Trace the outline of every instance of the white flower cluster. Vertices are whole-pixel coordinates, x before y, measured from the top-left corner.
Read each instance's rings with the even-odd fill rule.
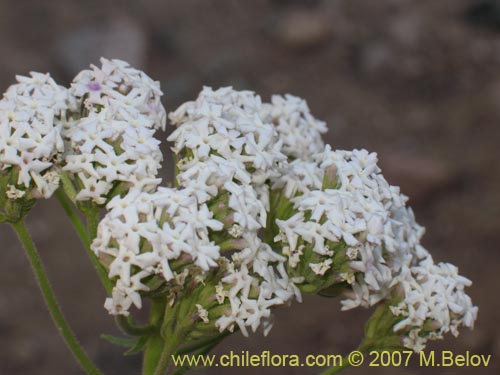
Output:
[[[345,283],[349,286],[344,294],[343,310],[361,306],[368,307],[388,298],[399,283],[403,284],[402,275],[428,253],[419,243],[425,230],[415,222],[412,211],[405,206],[407,198],[399,193],[399,188],[388,185],[377,164],[377,155],[363,150],[333,151],[321,142],[321,133],[326,130],[325,125],[312,117],[304,101],[291,96],[283,97],[275,96],[270,104],[261,102],[259,97],[250,92],[239,92],[226,88],[215,91],[206,87],[195,101],[186,103],[169,117],[178,127],[168,140],[175,142],[173,150],[180,155],[178,181],[181,186],[194,189],[201,202],[209,201],[221,210],[225,228],[229,235],[239,240],[234,242],[235,250],[244,249],[233,255],[234,264],[242,263],[222,281],[233,280],[234,285],[230,290],[232,313],[219,319],[217,323],[223,329],[237,323],[245,334],[245,326],[256,327],[255,311],[262,310],[250,304],[247,297],[255,280],[256,260],[263,253],[275,262],[274,271],[267,262],[260,269],[269,269],[268,275],[258,274],[265,280],[281,277],[281,287],[272,289],[275,297],[278,290],[286,298],[281,298],[280,304],[297,294],[289,282],[309,282],[300,265],[303,261],[313,278],[326,280],[333,275],[332,283]],[[283,259],[259,239],[258,231],[268,226],[267,217],[270,210],[268,185],[274,190],[279,190],[292,206],[293,213],[284,220],[274,221],[280,231],[276,239],[283,244],[283,255],[287,257],[288,276],[284,269]],[[257,306],[264,307],[266,320],[270,315],[266,303],[274,297],[270,293]],[[470,325],[474,309],[470,303],[462,307],[468,312],[466,325]],[[225,201],[216,197],[227,196],[228,211],[223,211]],[[315,254],[315,258],[305,254],[308,249]],[[447,330],[446,325],[441,325],[442,332]],[[300,269],[298,275],[293,269]]]
[[[31,196],[49,198],[59,185],[59,174],[55,166],[63,150],[64,145],[60,133],[62,125],[70,99],[67,89],[56,84],[49,74],[44,74],[32,72],[30,77],[16,76],[18,83],[10,86],[0,101],[0,169],[4,171],[10,168],[15,168],[18,175],[15,185],[10,185],[6,195],[11,199],[22,198],[32,187]]]
[[[286,198],[290,199],[298,194],[303,194],[312,190],[318,190],[322,187],[324,171],[315,160],[315,156],[324,151],[325,147],[321,135],[327,131],[326,123],[315,119],[310,112],[306,102],[301,98],[290,95],[281,96],[273,94],[271,103],[263,103],[263,110],[261,114],[266,121],[275,125],[281,144],[281,152],[287,156],[287,160],[279,165],[279,173],[271,178],[271,188],[275,190],[282,190]]]
[[[448,331],[457,332],[456,327],[461,324],[472,327],[478,309],[472,306],[470,299],[463,291],[463,287],[469,285],[465,278],[458,276],[456,268],[450,265],[434,265],[428,253],[419,243],[425,230],[416,223],[412,211],[405,206],[407,198],[399,193],[399,188],[388,185],[377,164],[377,155],[364,150],[342,151],[332,151],[328,145],[324,152],[313,156],[314,162],[296,161],[288,176],[280,177],[274,185],[282,188],[297,212],[286,220],[276,220],[281,233],[275,239],[284,243],[283,253],[287,255],[290,269],[296,268],[300,263],[308,246],[322,261],[307,264],[320,280],[330,272],[334,273],[333,282],[346,282],[351,285],[344,294],[347,298],[342,301],[342,310],[361,306],[368,307],[391,297],[395,289],[404,288],[406,297],[399,307],[408,318],[397,325],[395,331],[411,325],[410,336],[405,338],[405,346],[417,349],[429,338],[435,338]],[[438,326],[437,333],[422,337],[418,335],[427,320],[434,320]],[[342,251],[349,272],[332,261],[337,251]],[[324,181],[324,174],[329,174],[331,188],[318,188],[318,181]]]
[[[76,76],[70,90],[72,95],[77,99],[81,113],[75,120],[66,123],[64,135],[68,143],[65,161],[64,170],[76,176],[79,181],[76,199],[82,201],[91,200],[98,204],[105,204],[108,194],[119,183],[125,183],[127,187],[151,191],[161,182],[156,177],[163,158],[159,146],[160,142],[154,137],[155,129],[164,129],[166,122],[165,110],[160,102],[161,93],[159,84],[140,71],[119,60],[107,60],[102,58],[102,69],[92,65],[92,70],[84,70]]]
[[[308,106],[305,100],[295,96],[287,94],[287,96],[273,95],[270,103],[263,104],[263,110],[261,115],[266,122],[273,123],[276,127],[279,137],[282,143],[282,152],[289,157],[299,159],[309,159],[313,155],[320,152],[324,149],[324,145],[321,134],[327,132],[327,127],[325,122],[315,119],[311,114]]]
[[[282,191],[285,197],[289,199],[301,194],[307,193],[313,190],[319,190],[322,188],[325,171],[319,167],[318,163],[314,161],[309,161],[301,159],[297,159],[282,165],[280,169],[280,175],[272,180],[272,189]]]
[[[240,250],[231,257],[234,263],[231,273],[222,280],[222,284],[230,285],[228,296],[231,306],[231,314],[220,318],[217,323],[221,330],[238,325],[243,333],[247,334],[246,326],[255,331],[261,322],[266,333],[270,327],[270,307],[287,303],[298,292],[286,273],[284,266],[285,258],[275,252],[259,239],[259,230],[265,228],[269,206],[269,180],[278,177],[280,164],[286,162],[286,156],[281,152],[282,144],[275,126],[261,117],[264,112],[260,97],[249,91],[236,91],[229,87],[214,91],[210,88],[204,88],[196,101],[185,103],[168,117],[177,128],[167,140],[175,142],[173,149],[180,156],[177,179],[180,186],[194,190],[202,203],[215,198],[216,209],[222,208],[222,216],[229,225],[226,231],[229,238],[235,238],[233,250]],[[252,287],[258,290],[254,297],[250,293]]]
[[[173,149],[175,153],[180,153],[181,159],[178,165],[180,172],[176,178],[181,186],[195,187],[206,201],[223,190],[230,193],[230,206],[238,213],[235,221],[243,227],[252,230],[264,226],[266,218],[265,209],[268,203],[268,187],[265,182],[270,178],[277,175],[276,168],[278,163],[286,161],[286,156],[281,153],[281,142],[273,124],[263,122],[259,114],[262,110],[261,98],[250,91],[236,91],[229,87],[214,91],[206,86],[195,101],[185,103],[168,116],[172,123],[178,127],[167,140],[175,143]]]
[[[144,127],[165,130],[166,122],[166,113],[161,101],[162,93],[158,82],[153,80],[143,72],[132,67],[127,62],[116,59],[110,60],[101,57],[102,68],[92,65],[90,70],[83,70],[76,76],[71,87],[72,95],[84,101],[80,104],[89,112],[99,112],[101,108],[112,108],[115,113],[117,120],[130,121],[134,127]],[[141,125],[134,125],[137,121]]]
[[[381,174],[377,164],[376,154],[370,154],[364,150],[344,151],[332,151],[328,145],[323,153],[315,155],[315,162],[296,164],[304,168],[303,175],[314,177],[300,181],[298,189],[291,189],[289,182],[284,191],[289,198],[297,191],[302,191],[303,194],[290,199],[298,213],[286,220],[276,220],[282,234],[277,240],[285,239],[286,245],[285,251],[293,255],[290,259],[295,267],[300,260],[300,256],[304,246],[311,246],[315,253],[325,258],[320,268],[317,263],[310,265],[314,272],[322,276],[332,267],[331,258],[339,244],[347,246],[346,254],[352,268],[363,273],[363,287],[352,300],[344,301],[344,308],[373,304],[385,297],[393,274],[386,260],[408,253],[409,249],[401,242],[398,249],[392,238],[394,230],[401,225],[392,218],[390,212],[393,207],[401,207],[404,201],[397,188],[389,186]],[[318,189],[318,184],[329,170],[334,172],[331,177],[336,188]],[[352,275],[343,275],[350,284],[355,284]]]
[[[293,282],[297,281],[288,276],[285,266],[285,258],[272,250],[268,244],[263,243],[254,233],[242,235],[247,245],[242,251],[233,254],[229,273],[220,282],[220,288],[225,291],[218,300],[220,304],[224,303],[226,296],[230,304],[230,313],[223,315],[215,322],[221,332],[227,329],[231,332],[236,324],[244,335],[248,336],[248,326],[254,333],[261,326],[266,336],[272,326],[271,308],[289,303],[294,297],[301,302],[300,292]]]
[[[139,309],[142,305],[140,292],[150,290],[141,280],[158,274],[167,282],[174,278],[174,271],[169,263],[180,258],[185,258],[205,271],[217,265],[216,261],[219,257],[219,246],[210,240],[209,231],[218,231],[222,229],[222,223],[212,218],[212,214],[205,204],[199,204],[192,189],[180,190],[160,187],[155,193],[142,192],[136,189],[131,191],[124,197],[115,197],[107,205],[108,212],[98,226],[98,234],[92,245],[92,249],[101,260],[109,263],[109,278],[116,281],[111,298],[106,299],[105,307],[113,315],[128,315],[132,303]]]
[[[459,275],[457,267],[448,263],[435,264],[429,254],[425,252],[419,255],[423,257],[416,265],[409,267],[405,266],[395,282],[402,291],[402,301],[395,306],[390,306],[390,310],[394,315],[403,318],[392,328],[396,332],[406,332],[403,342],[404,346],[418,352],[424,349],[428,340],[442,338],[444,333],[451,332],[456,338],[459,334],[458,329],[461,324],[472,329],[477,316],[478,308],[472,304],[470,297],[464,291],[464,287],[470,286],[472,282],[466,278]]]
[[[178,159],[176,181],[178,188],[159,188],[157,175],[163,158],[154,131],[165,128],[167,114],[161,104],[159,83],[122,61],[101,59],[102,67],[93,66],[77,75],[69,90],[57,85],[48,74],[32,73],[30,77],[17,77],[18,83],[10,87],[0,101],[0,173],[1,201],[40,197],[49,198],[59,186],[60,168],[72,178],[76,192],[75,200],[107,205],[107,213],[99,225],[92,249],[109,269],[109,277],[116,284],[104,307],[113,315],[128,315],[131,306],[142,307],[142,293],[155,291],[159,284],[181,286],[189,277],[197,287],[215,268],[216,296],[204,307],[200,300],[195,306],[202,323],[209,323],[214,302],[220,313],[213,324],[222,332],[238,326],[244,335],[262,326],[266,334],[271,327],[271,308],[287,304],[295,297],[300,300],[299,287],[310,286],[306,291],[322,291],[336,285],[343,287],[342,309],[371,306],[383,300],[398,303],[390,307],[393,316],[402,318],[393,328],[397,334],[403,334],[405,347],[421,350],[429,339],[440,338],[446,332],[457,334],[459,325],[472,327],[478,312],[463,289],[472,283],[458,274],[457,268],[449,264],[434,264],[431,255],[419,244],[425,229],[419,226],[399,189],[388,184],[377,165],[377,155],[364,150],[334,151],[323,143],[321,136],[327,129],[325,123],[314,118],[304,100],[290,95],[273,96],[270,103],[263,103],[260,97],[249,91],[204,88],[196,100],[185,103],[168,116],[177,129],[168,138]],[[281,254],[272,249],[268,242],[273,238],[281,248]]]

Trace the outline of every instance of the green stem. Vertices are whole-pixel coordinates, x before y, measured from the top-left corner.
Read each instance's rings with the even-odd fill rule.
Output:
[[[160,333],[160,328],[164,314],[165,308],[165,298],[152,299],[152,302],[150,316],[150,324],[156,328],[156,332],[149,337],[143,357],[143,362],[142,375],[151,375],[155,372],[156,365],[159,361],[165,343]]]
[[[86,212],[88,234],[90,241],[93,241],[97,236],[97,230],[99,222],[99,209],[96,207],[91,208],[93,209],[89,209],[87,213]]]
[[[103,285],[108,295],[111,295],[113,287],[113,284],[109,278],[106,270],[90,247],[86,250],[88,250],[89,256],[93,265],[96,270]],[[99,216],[100,211],[98,207],[94,207],[86,213],[87,221],[87,226],[89,242],[92,243],[97,236],[97,230],[99,222],[100,217]]]
[[[154,372],[153,375],[164,375],[166,372],[169,366],[171,361],[171,357],[175,352],[175,350],[177,346],[177,340],[170,340],[168,341],[167,341],[160,356],[158,363]]]
[[[323,371],[320,375],[331,375],[339,373],[342,370],[351,366],[351,365],[347,355],[342,358],[341,364]]]
[[[346,368],[348,368],[352,366],[351,362],[348,355],[344,357],[343,357],[340,365],[332,367],[333,368],[328,369],[321,373],[321,375],[330,375],[335,374]],[[371,342],[365,338],[356,350],[357,351],[363,354],[366,358],[366,353],[368,353],[375,348],[375,347],[372,342]]]
[[[192,356],[199,356],[204,355],[208,353],[215,347],[226,337],[232,333],[226,332],[214,338],[209,339],[201,340],[195,344],[199,345],[193,345],[192,348],[188,348],[188,345],[179,350],[174,354],[178,355],[184,355],[188,353]],[[171,375],[180,375],[184,373],[191,368],[188,366],[183,366],[176,369]]]
[[[80,239],[86,248],[89,249],[90,247],[90,243],[85,226],[78,216],[77,212],[73,209],[71,201],[67,197],[62,189],[58,189],[55,194],[57,198],[67,215],[70,219]]]
[[[192,300],[183,300],[174,304],[170,310],[168,307],[164,310],[164,314],[161,325],[160,333],[164,341],[154,370],[153,375],[164,375],[170,365],[172,353],[174,354],[179,344],[184,338],[184,322],[183,320],[190,308],[189,307],[194,301],[196,297],[191,294]],[[181,312],[184,307],[188,311]]]
[[[174,171],[173,181],[173,185],[175,188],[179,187],[179,183],[177,179],[177,175],[180,173],[178,165],[179,158],[177,154],[175,153],[173,153]]]
[[[56,196],[61,205],[71,221],[87,252],[92,264],[98,275],[108,295],[111,295],[113,286],[107,275],[107,272],[104,267],[99,261],[97,257],[90,247],[91,243],[96,236],[97,232],[97,227],[99,220],[98,210],[95,209],[92,214],[87,215],[88,231],[76,212],[73,207],[71,201],[62,189],[58,189],[56,192]]]
[[[67,345],[72,352],[75,358],[85,371],[90,375],[103,375],[94,365],[82,348],[65,319],[58,305],[56,298],[46,274],[40,257],[34,243],[25,226],[23,220],[12,224],[12,226],[18,236],[24,247],[34,273],[48,309],[58,330],[63,337]]]
[[[66,172],[65,171],[61,171],[61,186],[65,193],[73,203],[75,201],[77,193],[70,178]]]

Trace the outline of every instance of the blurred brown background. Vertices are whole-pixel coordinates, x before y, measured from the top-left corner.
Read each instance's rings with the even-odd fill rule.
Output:
[[[498,374],[500,364],[499,290],[500,264],[500,145],[500,0],[327,0],[319,1],[268,0],[80,1],[54,0],[49,2],[1,0],[0,5],[0,86],[4,91],[17,75],[33,70],[51,73],[62,84],[68,84],[77,72],[102,56],[127,60],[161,82],[168,111],[196,96],[202,85],[227,86],[256,90],[266,101],[272,93],[292,93],[306,98],[315,116],[327,121],[330,129],[327,138],[334,148],[366,148],[377,152],[386,177],[409,195],[419,221],[429,229],[424,241],[437,261],[449,261],[458,265],[462,273],[475,282],[469,291],[481,312],[474,332],[463,331],[461,337],[432,344],[430,348],[494,355],[489,368],[410,369],[352,369],[346,374]],[[139,373],[140,357],[122,358],[122,350],[98,338],[100,333],[116,333],[113,322],[102,307],[104,295],[83,250],[58,204],[52,201],[39,203],[28,220],[65,312],[83,344],[107,375],[134,375]],[[81,374],[50,321],[20,245],[9,228],[0,226],[2,260],[0,266],[0,375],[38,375]],[[278,312],[274,328],[265,340],[259,334],[247,339],[237,333],[216,350],[220,353],[247,350],[257,353],[266,349],[276,353],[346,353],[357,346],[368,311],[340,312],[338,301],[307,297],[304,303]],[[267,368],[213,369],[198,374],[285,374],[317,374],[319,369]],[[166,156],[164,175],[168,180],[172,166]]]

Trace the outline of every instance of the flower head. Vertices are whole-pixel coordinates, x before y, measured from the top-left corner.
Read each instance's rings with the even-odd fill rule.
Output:
[[[131,67],[123,61],[102,59],[102,68],[93,67],[78,74],[72,85],[71,92],[77,100],[82,109],[80,114],[75,114],[73,121],[68,121],[64,134],[68,145],[63,169],[75,177],[77,190],[76,200],[83,201],[90,200],[98,204],[105,204],[113,196],[112,191],[134,188],[151,191],[161,182],[156,176],[161,165],[162,155],[159,146],[161,142],[154,137],[155,129],[164,128],[166,116],[165,111],[160,102],[161,93],[158,83],[153,81],[143,73]]]
[[[180,185],[178,189],[158,188],[157,193],[131,192],[123,198],[115,197],[107,206],[109,212],[100,224],[98,237],[92,247],[103,261],[109,264],[109,277],[116,281],[113,296],[105,303],[111,314],[127,314],[132,303],[140,308],[143,291],[154,291],[154,285],[162,284],[166,287],[169,303],[173,306],[183,305],[184,291],[190,289],[190,295],[196,295],[199,303],[193,312],[196,322],[206,329],[205,324],[212,324],[217,331],[232,330],[237,326],[245,335],[261,326],[266,333],[271,328],[271,309],[289,302],[294,296],[301,297],[299,292],[285,270],[285,259],[260,239],[259,231],[266,227],[268,203],[268,181],[278,174],[276,167],[287,158],[280,151],[281,146],[274,125],[262,122],[260,118],[261,102],[259,97],[249,92],[238,92],[228,88],[215,91],[205,88],[195,102],[188,102],[169,116],[177,128],[168,139],[175,142],[174,149],[179,155],[177,180]],[[201,288],[215,292],[204,299]]]
[[[132,67],[127,62],[116,59],[110,60],[101,57],[101,69],[93,64],[90,70],[82,70],[75,78],[71,87],[72,94],[79,100],[82,111],[99,113],[102,108],[109,108],[113,110],[115,120],[134,122],[140,123],[140,127],[159,129],[165,130],[166,120],[166,112],[160,101],[162,94],[159,83],[153,80],[143,72]]]
[[[213,219],[205,204],[199,204],[192,191],[188,189],[180,190],[159,187],[153,194],[132,189],[124,198],[117,196],[107,204],[108,212],[99,225],[97,237],[91,247],[109,269],[109,278],[116,281],[112,298],[107,300],[106,307],[111,313],[126,315],[131,304],[141,308],[140,291],[149,291],[154,280],[147,284],[144,280],[156,276],[155,280],[162,282],[169,282],[173,280],[176,272],[181,272],[185,264],[193,264],[204,272],[217,265],[216,261],[219,257],[219,248],[209,237],[209,232],[222,230],[222,223]]]
[[[295,298],[301,301],[301,295],[293,280],[288,275],[285,268],[285,258],[273,251],[269,245],[264,243],[253,235],[249,235],[247,239],[248,246],[233,255],[226,275],[220,280],[218,301],[221,305],[225,302],[229,308],[216,320],[216,325],[221,332],[225,330],[232,331],[236,325],[246,337],[248,334],[248,327],[254,332],[261,326],[266,335],[272,327],[272,308],[288,304]]]
[[[295,96],[288,94],[284,96],[273,95],[270,103],[265,103],[262,108],[261,116],[267,121],[275,125],[282,143],[282,152],[289,157],[295,159],[310,160],[314,154],[322,152],[324,148],[324,144],[321,135],[327,131],[326,123],[313,117],[305,100]]]
[[[459,333],[458,329],[461,325],[472,328],[477,317],[478,308],[472,304],[470,297],[464,292],[464,288],[469,286],[473,283],[466,278],[459,275],[457,267],[448,263],[435,264],[431,256],[427,253],[419,262],[410,267],[405,267],[394,281],[394,293],[398,302],[389,307],[394,316],[402,318],[393,327],[393,331],[403,336],[403,346],[418,351],[423,350],[428,340],[442,338],[444,334],[450,332],[457,337]]]
[[[29,77],[17,76],[17,83],[9,87],[0,101],[0,166],[2,179],[8,179],[9,191],[0,191],[2,198],[6,193],[9,199],[17,199],[25,195],[30,198],[49,198],[59,185],[59,175],[56,164],[65,148],[60,134],[62,125],[66,115],[66,111],[72,106],[68,90],[56,84],[49,74],[44,74],[32,72]],[[15,190],[26,193],[12,194]]]
[[[339,294],[343,296],[341,309],[345,310],[360,306],[368,307],[385,300],[390,304],[389,314],[395,322],[393,330],[402,340],[404,346],[418,351],[424,348],[429,339],[441,338],[446,331],[457,335],[459,325],[473,327],[477,314],[477,309],[463,290],[472,283],[458,274],[455,266],[446,263],[434,264],[432,258],[420,243],[425,230],[416,223],[412,210],[405,205],[407,198],[399,192],[399,188],[388,185],[377,164],[377,155],[364,150],[332,151],[328,145],[324,152],[314,155],[313,162],[295,160],[274,183],[274,187],[282,197],[282,204],[278,207],[285,217],[275,220],[280,232],[275,240],[283,246],[282,252],[288,259],[288,273],[296,277],[304,276],[303,282],[297,285],[303,291]],[[382,332],[381,335],[394,336],[393,332]],[[318,187],[319,180],[323,186]]]

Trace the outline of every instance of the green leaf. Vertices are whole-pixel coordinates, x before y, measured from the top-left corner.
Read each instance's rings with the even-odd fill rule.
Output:
[[[105,334],[102,334],[100,337],[105,340],[112,344],[123,347],[130,348],[134,348],[137,344],[138,339],[136,338],[123,338]]]
[[[34,206],[36,202],[36,200],[34,199],[27,199],[23,201],[22,202],[22,203],[20,211],[21,218],[24,218],[30,211]]]
[[[136,338],[136,342],[134,346],[124,353],[124,355],[128,356],[129,355],[133,355],[138,353],[144,351],[149,337],[150,336],[147,335]]]

